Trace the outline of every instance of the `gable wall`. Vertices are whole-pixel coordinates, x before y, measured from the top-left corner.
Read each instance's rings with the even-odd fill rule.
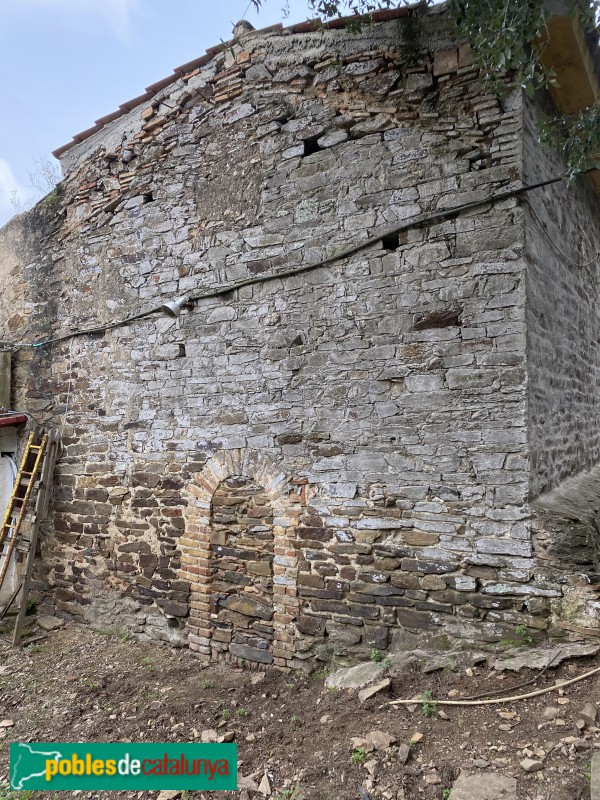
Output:
[[[53,531],[45,541],[44,568],[37,585],[49,611],[128,629],[141,637],[191,643],[201,654],[211,651],[208,600],[210,534],[205,522],[221,472],[202,477],[212,462],[242,465],[268,459],[264,481],[286,480],[287,503],[275,525],[274,585],[278,618],[276,664],[296,666],[308,659],[361,654],[410,641],[413,634],[499,641],[523,623],[536,632],[546,628],[547,598],[560,594],[557,586],[534,580],[525,500],[528,490],[522,212],[512,198],[402,233],[400,238],[299,276],[276,279],[197,304],[176,322],[160,316],[53,347],[49,378],[55,398],[54,419],[64,423],[65,453],[59,465]],[[43,252],[52,265],[52,295],[61,311],[58,329],[118,320],[183,293],[316,262],[372,236],[374,230],[516,186],[520,175],[521,108],[518,94],[503,107],[482,95],[465,48],[451,47],[416,64],[403,57],[400,21],[349,38],[345,33],[250,36],[197,74],[176,83],[154,110],[144,106],[70,152],[58,228]],[[442,47],[437,18],[428,37]]]

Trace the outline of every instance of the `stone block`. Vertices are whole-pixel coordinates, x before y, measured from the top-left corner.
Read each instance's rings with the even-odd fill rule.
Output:
[[[273,613],[273,609],[247,596],[232,595],[224,599],[221,604],[224,608],[246,616],[255,617],[266,620],[272,619]]]
[[[379,682],[385,677],[385,669],[378,664],[371,662],[366,662],[353,667],[340,669],[328,676],[325,681],[326,688],[347,689],[361,689]]]
[[[412,529],[413,530],[405,530],[402,535],[405,543],[414,546],[428,546],[436,544],[439,542],[439,534]]]
[[[515,778],[489,772],[472,774],[462,773],[454,783],[452,787],[451,796],[454,800],[517,800],[517,782]]]
[[[256,662],[264,664],[272,664],[274,657],[272,653],[266,650],[256,648],[246,645],[238,643],[231,643],[228,648],[229,652],[233,655],[251,662]]]
[[[325,632],[325,621],[323,618],[304,615],[298,617],[296,624],[299,631],[301,633],[314,636],[323,636]]]
[[[178,617],[185,617],[189,611],[187,603],[176,602],[176,601],[165,599],[158,599],[157,603],[167,615]]]
[[[526,557],[532,556],[532,546],[530,542],[512,539],[502,539],[479,539],[476,544],[477,552],[486,554],[499,555],[508,555]]]
[[[325,627],[330,640],[337,643],[343,643],[349,645],[357,644],[361,639],[362,635],[362,631],[354,627],[343,624],[339,624],[331,621],[327,621]]]
[[[425,611],[419,611],[411,609],[402,609],[398,608],[396,612],[397,621],[399,625],[410,628],[414,628],[422,630],[436,630],[438,625],[433,619],[431,612]]]

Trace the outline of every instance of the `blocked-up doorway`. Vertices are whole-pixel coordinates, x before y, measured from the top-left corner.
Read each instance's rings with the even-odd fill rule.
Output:
[[[216,490],[212,500],[211,523],[211,648],[213,657],[242,659],[246,662],[268,664],[273,662],[273,511],[264,490],[247,477],[233,476],[223,481]]]

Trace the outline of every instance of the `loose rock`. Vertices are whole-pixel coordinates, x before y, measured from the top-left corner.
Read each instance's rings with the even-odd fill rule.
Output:
[[[381,751],[385,750],[396,741],[396,737],[391,734],[381,731],[373,730],[366,735],[366,740],[372,744],[374,748]]]
[[[597,708],[596,704],[592,702],[587,702],[578,715],[584,720],[586,724],[592,725],[596,725],[597,712]]]
[[[520,765],[524,771],[530,773],[538,771],[543,769],[543,762],[539,760],[528,758],[521,760]]]
[[[397,753],[397,757],[398,763],[402,765],[406,764],[410,756],[410,746],[406,744],[401,744],[398,749]]]
[[[258,787],[258,792],[268,797],[271,793],[271,788],[269,778],[267,773],[265,773]]]
[[[569,643],[556,648],[548,649],[533,649],[523,652],[512,650],[508,651],[491,664],[496,671],[503,671],[507,670],[518,671],[524,668],[537,669],[542,669],[549,666],[555,668],[566,659],[596,655],[600,650],[600,645],[592,644]]]
[[[64,620],[53,616],[46,615],[42,615],[37,617],[37,623],[39,627],[46,631],[50,631],[55,630],[62,628],[65,624]]]
[[[366,662],[349,668],[345,668],[338,670],[327,677],[325,683],[325,688],[348,689],[362,689],[382,680],[385,673],[384,668],[376,663]]]
[[[380,692],[381,692],[388,688],[391,684],[390,678],[386,678],[373,686],[365,688],[359,692],[358,696],[361,703],[365,702],[366,700]]]
[[[469,775],[462,773],[454,783],[451,794],[451,800],[517,800],[517,781],[513,778],[491,773],[477,773]]]

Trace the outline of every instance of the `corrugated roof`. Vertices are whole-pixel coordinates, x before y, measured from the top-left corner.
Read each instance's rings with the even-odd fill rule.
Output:
[[[67,150],[91,137],[105,126],[118,118],[127,114],[134,108],[146,102],[163,89],[198,68],[207,64],[219,53],[234,45],[238,40],[234,38],[228,41],[206,49],[205,54],[174,69],[173,74],[146,87],[145,93],[125,102],[120,105],[118,110],[99,118],[94,126],[76,134],[70,142],[56,149],[52,153],[56,158],[60,158]],[[309,33],[324,29],[338,29],[346,26],[350,23],[362,19],[358,14],[353,16],[342,17],[323,23],[319,20],[311,20],[285,27],[285,30],[291,33]],[[408,16],[414,6],[405,6],[400,8],[372,12],[371,16],[373,22],[382,22]],[[280,23],[254,31],[260,34],[284,30],[283,25]]]

